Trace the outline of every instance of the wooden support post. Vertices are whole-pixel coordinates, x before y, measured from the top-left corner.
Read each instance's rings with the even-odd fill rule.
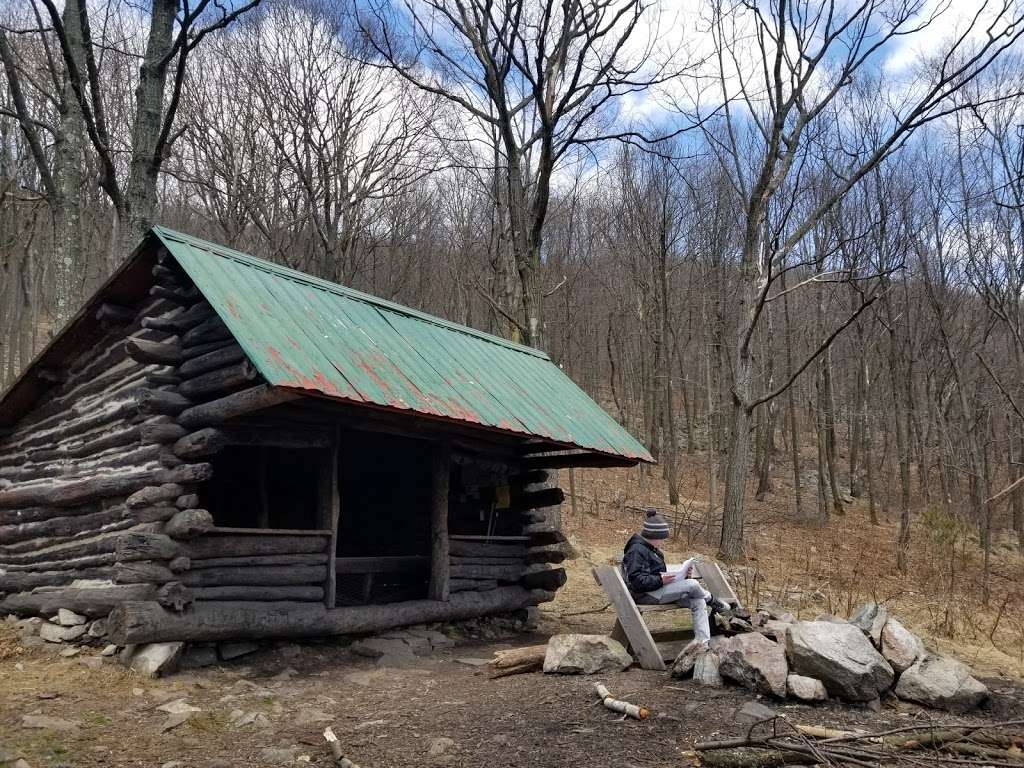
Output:
[[[451,461],[451,449],[447,444],[439,443],[433,450],[431,528],[431,565],[428,595],[431,600],[449,601],[450,576],[448,529],[449,489]]]
[[[335,567],[340,510],[340,494],[338,466],[340,442],[340,428],[336,428],[331,447],[326,452],[326,466],[322,467],[321,482],[321,507],[323,519],[319,527],[331,530],[327,554],[328,571],[324,589],[324,601],[327,609],[335,608],[337,575]]]

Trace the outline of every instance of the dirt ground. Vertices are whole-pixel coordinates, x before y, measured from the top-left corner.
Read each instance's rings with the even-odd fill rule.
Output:
[[[4,645],[7,654],[0,666],[0,758],[23,758],[32,766],[179,766],[183,768],[216,768],[288,764],[332,765],[321,732],[330,724],[349,756],[364,768],[419,765],[560,767],[569,765],[668,766],[693,764],[685,754],[695,740],[724,734],[737,735],[746,727],[734,720],[735,710],[754,697],[742,689],[708,690],[663,674],[636,669],[599,677],[616,695],[647,706],[655,713],[646,721],[623,720],[595,703],[592,678],[547,676],[538,673],[493,680],[464,660],[489,658],[498,648],[541,642],[546,635],[518,635],[506,642],[467,641],[399,668],[388,668],[336,644],[281,645],[218,667],[157,680],[142,680],[112,664],[95,671],[45,648],[17,652],[9,634]],[[966,718],[955,718],[891,700],[880,713],[834,704],[817,707],[766,702],[792,722],[880,729],[926,721],[1001,720],[1024,717],[1024,688],[1010,680],[988,679],[995,698],[987,710]],[[180,698],[201,710],[181,725],[164,732],[169,716],[155,707]],[[55,718],[48,728],[24,728],[25,714]],[[257,716],[254,722],[237,728],[229,720],[237,709]],[[441,745],[440,738],[453,741],[439,754],[429,754]]]
[[[492,680],[474,662],[489,659],[495,650],[544,642],[551,633],[570,631],[609,632],[615,619],[588,571],[616,554],[640,520],[637,506],[660,502],[661,486],[633,471],[585,472],[577,475],[578,510],[563,504],[563,523],[579,555],[566,563],[569,579],[553,604],[543,606],[536,632],[485,639],[448,627],[456,646],[392,666],[353,654],[344,639],[327,643],[268,644],[258,652],[222,665],[158,680],[141,679],[109,660],[94,670],[97,648],[63,659],[58,647],[24,648],[13,630],[0,622],[0,766],[13,766],[20,757],[30,766],[213,768],[284,765],[333,765],[321,733],[331,725],[348,756],[363,768],[395,766],[530,766],[607,765],[619,768],[693,765],[688,752],[696,740],[742,733],[748,726],[735,720],[736,709],[757,697],[735,686],[716,691],[640,669],[597,677],[618,696],[653,710],[647,721],[623,720],[599,705],[592,689],[595,678],[546,676],[539,673]],[[925,722],[991,722],[1024,718],[1024,617],[1021,610],[1022,558],[1008,548],[1000,549],[994,572],[997,589],[990,605],[983,605],[965,575],[958,576],[955,601],[934,573],[944,565],[918,527],[908,576],[892,571],[894,520],[884,512],[881,526],[868,526],[861,501],[824,529],[792,524],[777,512],[787,503],[784,486],[767,504],[751,503],[751,539],[743,578],[735,585],[746,603],[772,601],[807,619],[827,611],[847,616],[858,601],[883,599],[932,648],[954,653],[972,665],[993,693],[987,709],[960,718],[889,699],[879,712],[832,703],[814,707],[764,700],[789,722],[877,730]],[[703,517],[699,505],[683,505],[684,525],[667,550],[671,561],[693,552],[714,553],[694,523]],[[198,709],[185,722],[165,731],[170,716],[157,707],[181,700]],[[683,478],[689,495],[701,498],[700,467],[694,465]],[[670,614],[657,620],[677,628],[689,624],[684,614]],[[957,564],[961,575],[976,572],[970,551]]]

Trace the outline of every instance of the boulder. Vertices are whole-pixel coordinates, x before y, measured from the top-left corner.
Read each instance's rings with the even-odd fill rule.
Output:
[[[720,661],[716,652],[708,651],[697,657],[693,670],[693,679],[695,683],[709,687],[723,687],[724,683],[720,671]]]
[[[70,626],[63,626],[48,622],[42,622],[39,626],[39,637],[48,642],[54,643],[67,642],[71,642],[79,638],[87,632],[87,625],[82,624]]]
[[[154,643],[142,645],[136,648],[129,659],[128,664],[131,669],[145,676],[156,677],[174,671],[179,657],[185,645],[183,642],[167,642],[165,643]]]
[[[800,675],[791,674],[787,678],[787,691],[790,696],[801,701],[810,702],[819,702],[828,700],[828,693],[823,683],[817,679]]]
[[[761,634],[749,633],[728,638],[719,643],[716,650],[719,657],[719,671],[722,677],[735,681],[752,690],[784,698],[786,694],[786,683],[788,668],[785,651],[782,645],[769,640]]]
[[[925,655],[925,649],[923,643],[918,637],[908,630],[895,617],[890,617],[883,628],[881,634],[881,651],[883,656],[890,664],[897,673],[902,673]]]
[[[849,622],[860,629],[865,635],[869,637],[876,648],[880,648],[882,630],[888,619],[888,612],[886,608],[876,603],[866,603],[858,608],[854,615],[850,617]]]
[[[552,636],[548,641],[543,668],[544,673],[571,674],[590,674],[606,671],[622,671],[631,666],[633,659],[620,642],[604,635],[563,634]]]
[[[830,695],[850,701],[860,702],[873,700],[892,685],[894,678],[893,669],[856,625],[825,622],[796,622],[790,626],[786,639],[786,651],[793,673],[818,679],[822,682]]]
[[[900,698],[935,708],[953,711],[965,711],[980,705],[990,695],[986,686],[971,676],[970,669],[962,663],[949,657],[934,655],[926,655],[902,673],[895,689],[896,695]]]
[[[693,670],[698,658],[706,653],[706,650],[701,642],[697,640],[693,640],[680,651],[673,663],[671,669],[671,676],[675,678],[683,678],[689,675]]]

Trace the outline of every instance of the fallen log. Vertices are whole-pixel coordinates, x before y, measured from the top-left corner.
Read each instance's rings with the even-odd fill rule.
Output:
[[[323,636],[373,632],[396,627],[438,621],[452,621],[496,613],[507,613],[545,600],[547,595],[535,595],[519,587],[505,587],[489,592],[467,592],[451,595],[447,602],[422,600],[388,604],[327,609],[321,602],[308,604],[211,601],[195,603],[190,610],[179,614],[167,611],[154,601],[122,603],[113,609],[108,621],[108,631],[112,642],[121,645],[168,641],[211,641],[241,638]]]
[[[547,648],[545,644],[507,650],[502,650],[495,652],[494,657],[488,664],[490,671],[489,677],[493,679],[520,674],[534,672],[542,670]]]
[[[640,720],[646,719],[650,713],[646,708],[613,698],[607,688],[599,682],[594,684],[595,691],[605,707],[615,712]]]

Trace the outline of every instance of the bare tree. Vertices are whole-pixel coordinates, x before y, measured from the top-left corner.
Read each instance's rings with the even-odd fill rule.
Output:
[[[741,318],[735,339],[729,455],[720,554],[727,561],[743,557],[745,500],[753,409],[782,393],[798,376],[875,297],[867,297],[855,313],[828,334],[788,380],[769,392],[755,391],[754,339],[773,285],[794,249],[814,232],[819,223],[872,169],[902,147],[918,128],[966,105],[951,99],[1019,40],[1024,31],[1020,12],[1009,0],[988,4],[937,54],[933,66],[886,103],[883,120],[872,135],[843,136],[843,124],[835,114],[856,83],[865,78],[882,50],[900,38],[910,37],[933,24],[939,12],[929,14],[924,0],[894,3],[883,0],[865,0],[854,5],[804,0],[776,0],[763,4],[718,1],[714,4],[710,27],[717,49],[717,68],[710,77],[726,101],[719,118],[711,120],[700,103],[686,112],[704,126],[708,144],[729,174],[745,209],[745,230],[739,257],[742,284],[736,307]],[[801,176],[817,135],[827,128],[837,133],[832,140],[843,145],[845,158],[841,166],[827,167],[833,177],[825,194],[797,193],[784,205],[788,212],[777,231],[765,237],[769,209],[791,178]]]
[[[643,21],[656,26],[655,9],[641,0],[574,0],[565,3],[546,0],[538,3],[480,0],[386,0],[360,10],[361,26],[383,61],[411,83],[456,105],[481,128],[479,138],[492,143],[494,156],[470,161],[475,164],[494,163],[497,200],[507,213],[509,239],[519,283],[519,307],[504,306],[506,317],[512,321],[511,335],[539,348],[544,346],[542,263],[543,232],[551,201],[553,175],[574,150],[600,142],[613,134],[624,139],[640,137],[632,131],[609,131],[604,120],[622,96],[645,90],[668,75],[650,62],[657,35],[644,39]]]

